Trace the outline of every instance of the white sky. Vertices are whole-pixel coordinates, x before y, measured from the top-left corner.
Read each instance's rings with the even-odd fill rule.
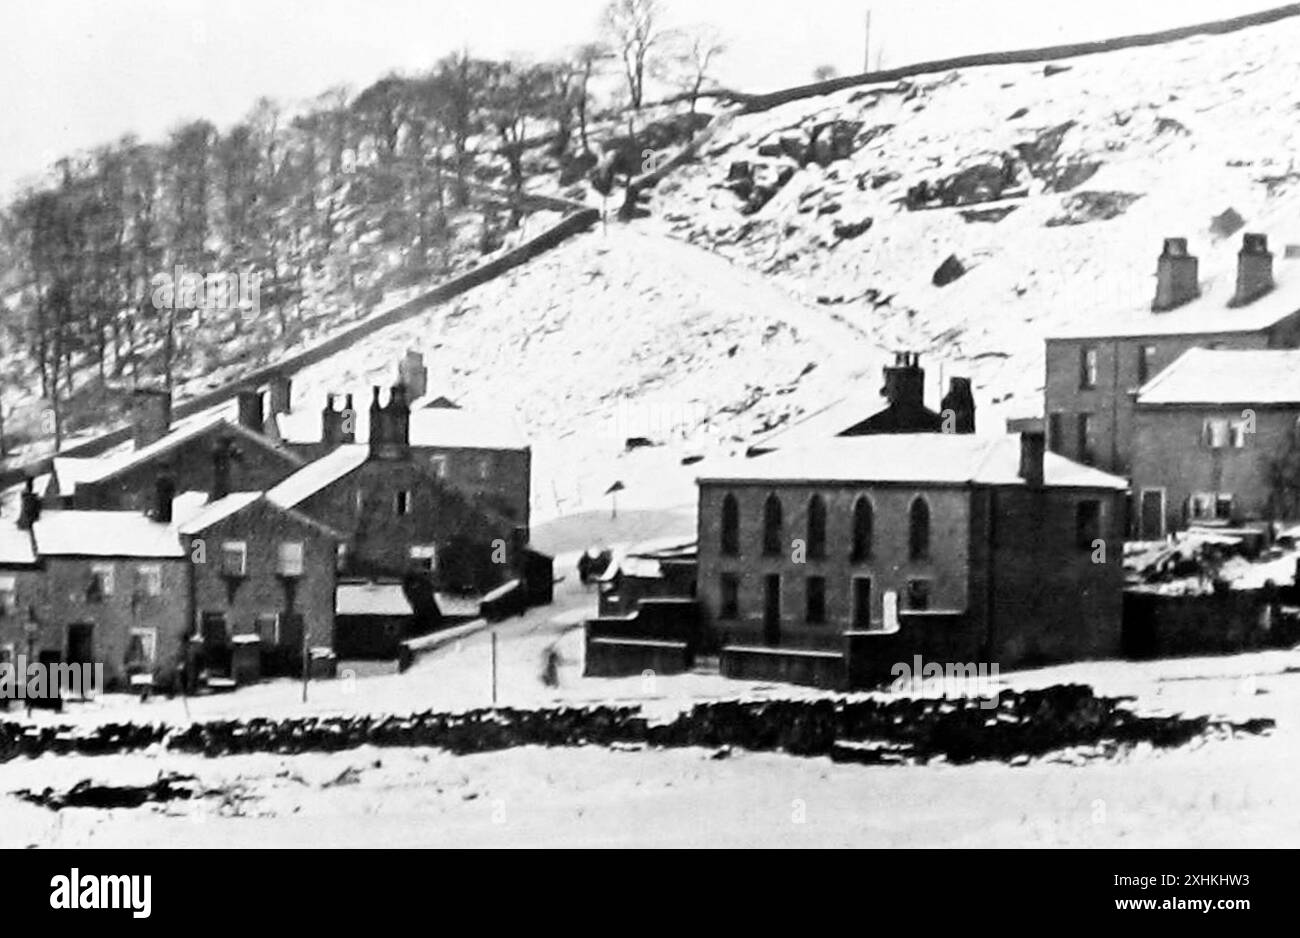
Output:
[[[485,56],[519,53],[542,58],[594,36],[602,0],[0,0],[0,195],[69,152],[115,139],[128,131],[153,140],[185,118],[206,117],[222,128],[246,113],[261,94],[294,103],[340,83],[360,88],[388,71],[420,71],[448,52],[462,47]],[[1069,4],[1037,0],[686,0],[664,0],[678,23],[710,22],[721,28],[731,47],[718,66],[725,84],[756,92],[808,81],[815,66],[829,63],[845,74],[862,70],[865,10],[872,8],[872,62],[882,50],[886,67],[947,55],[1098,38],[1201,21],[1279,5],[1278,0],[1095,0]]]

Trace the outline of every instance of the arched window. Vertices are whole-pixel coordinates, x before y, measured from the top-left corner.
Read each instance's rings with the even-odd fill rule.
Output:
[[[775,493],[768,495],[764,505],[763,530],[763,553],[767,555],[775,555],[782,553],[782,527],[783,523],[782,514],[782,505],[780,500]]]
[[[871,555],[874,519],[872,504],[866,496],[862,496],[855,502],[853,517],[851,560],[857,562],[867,559]]]
[[[736,497],[731,493],[727,493],[723,499],[721,513],[721,553],[728,556],[736,556],[739,552],[739,509]]]
[[[808,508],[807,525],[807,552],[809,557],[815,559],[825,558],[826,552],[826,507],[824,499],[819,495],[814,494],[810,500]]]
[[[916,560],[929,558],[930,549],[930,510],[924,498],[918,496],[911,504],[910,513],[910,525],[909,554],[911,559]]]

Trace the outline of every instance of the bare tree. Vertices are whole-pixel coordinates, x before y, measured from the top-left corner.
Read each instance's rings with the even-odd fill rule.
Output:
[[[715,83],[710,71],[714,60],[725,52],[727,47],[719,30],[712,25],[702,24],[677,33],[673,40],[674,51],[673,58],[679,71],[684,88],[690,99],[690,112],[694,114],[700,93],[706,85]]]
[[[659,48],[669,36],[662,26],[663,8],[659,0],[611,0],[603,13],[602,30],[611,48],[621,59],[628,88],[630,104],[634,110],[640,110],[644,99],[645,81],[656,65]]]

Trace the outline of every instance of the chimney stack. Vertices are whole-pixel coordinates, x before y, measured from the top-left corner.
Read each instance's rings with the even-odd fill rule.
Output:
[[[1200,296],[1198,259],[1188,253],[1187,238],[1165,238],[1163,249],[1157,263],[1157,283],[1156,294],[1151,307],[1153,311],[1165,311],[1174,309]]]
[[[208,501],[215,502],[231,493],[231,463],[239,457],[231,439],[227,437],[220,437],[214,445],[212,455],[213,478]]]
[[[133,391],[131,410],[134,448],[141,449],[166,436],[170,429],[171,413],[171,395],[168,390],[159,388],[138,388]]]
[[[416,400],[423,397],[427,391],[427,368],[425,367],[422,354],[414,350],[408,350],[398,368],[398,381],[407,387],[410,400]]]
[[[327,393],[326,402],[321,414],[321,442],[327,447],[332,449],[342,443],[342,415],[334,409],[336,395],[332,393]]]
[[[1274,286],[1272,266],[1273,254],[1268,250],[1266,235],[1257,233],[1245,233],[1243,237],[1243,243],[1238,255],[1237,291],[1229,305],[1235,307],[1246,305],[1272,290]]]
[[[290,378],[283,374],[277,374],[271,378],[269,386],[269,405],[270,413],[274,415],[291,413],[291,401],[292,383]]]
[[[240,426],[258,433],[262,432],[264,419],[262,393],[255,388],[243,388],[237,392],[238,410],[238,422]]]
[[[975,430],[975,404],[971,388],[971,379],[963,377],[952,377],[950,381],[949,390],[941,402],[941,414],[946,420],[947,412],[951,411],[955,418],[954,432],[961,434],[973,434]]]
[[[387,404],[382,406],[379,402],[379,387],[374,385],[370,414],[369,441],[373,456],[381,458],[403,458],[409,453],[409,411],[406,386],[399,382],[391,387]]]
[[[169,475],[159,475],[155,481],[155,497],[152,515],[153,519],[159,523],[170,524],[173,519],[173,504],[175,493],[175,482]]]
[[[25,481],[25,486],[20,498],[20,513],[15,525],[22,530],[30,530],[35,522],[39,519],[41,512],[41,504],[40,499],[34,491],[34,479],[29,475]]]
[[[892,407],[924,407],[924,384],[925,374],[919,363],[920,353],[910,352],[896,353],[894,365],[884,368],[884,386],[881,392]]]
[[[351,392],[345,395],[345,405],[341,417],[341,425],[340,440],[346,444],[354,444],[356,439],[356,413]]]
[[[1020,436],[1020,456],[1019,477],[1032,487],[1041,487],[1044,482],[1045,435],[1039,428],[1022,432]]]

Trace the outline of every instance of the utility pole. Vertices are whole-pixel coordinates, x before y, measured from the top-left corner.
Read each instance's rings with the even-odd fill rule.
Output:
[[[865,16],[864,58],[864,66],[863,71],[865,73],[870,71],[870,44],[871,22],[871,11],[868,7]]]

